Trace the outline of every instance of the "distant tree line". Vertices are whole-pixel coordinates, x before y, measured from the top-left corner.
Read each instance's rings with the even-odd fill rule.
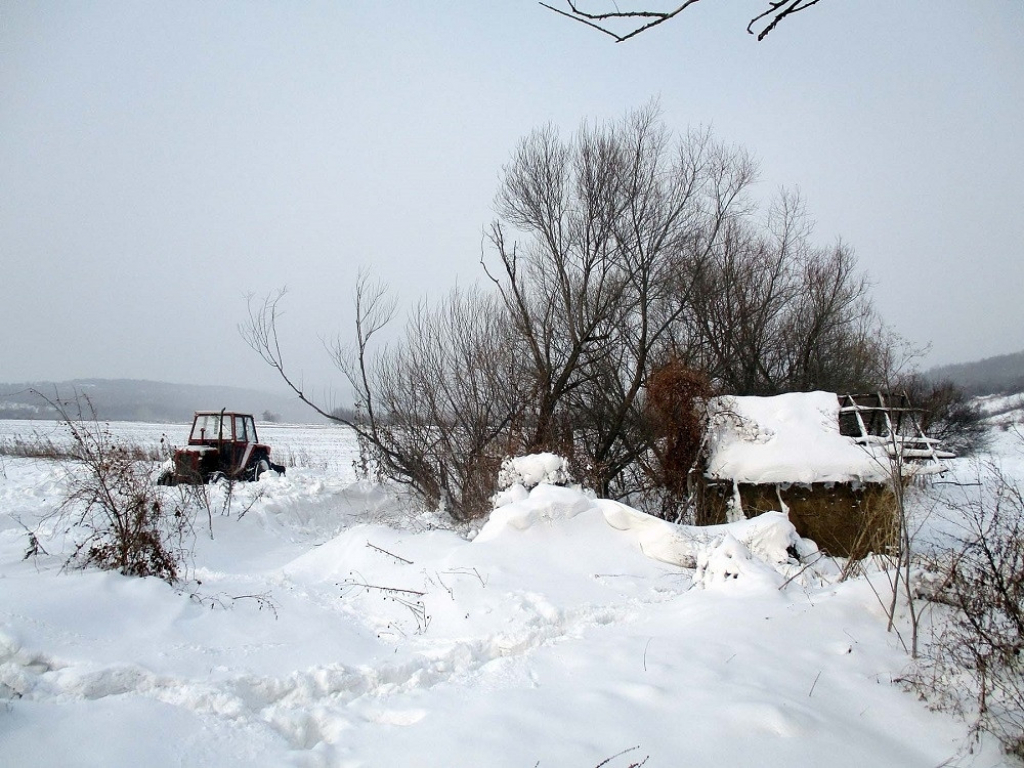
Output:
[[[600,493],[667,514],[682,503],[686,492],[679,479],[691,465],[700,441],[694,403],[715,392],[768,395],[793,390],[869,391],[891,387],[906,356],[906,344],[884,324],[871,304],[868,283],[846,244],[817,245],[801,199],[785,191],[763,204],[751,194],[758,167],[746,151],[717,141],[707,129],[673,135],[653,104],[612,123],[584,124],[570,137],[548,125],[522,139],[502,173],[481,261],[486,281],[472,288],[455,288],[435,304],[421,303],[409,316],[401,337],[380,349],[374,342],[395,315],[395,303],[383,287],[363,275],[357,283],[355,341],[333,347],[334,359],[356,393],[356,416],[333,415],[357,431],[382,476],[410,485],[428,505],[442,507],[460,521],[486,513],[503,457],[548,450],[569,457],[575,476]],[[276,330],[280,294],[251,305],[245,338],[302,398],[326,416],[332,415],[310,401],[284,368]]]

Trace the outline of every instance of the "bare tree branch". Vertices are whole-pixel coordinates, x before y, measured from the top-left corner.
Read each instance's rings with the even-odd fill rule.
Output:
[[[591,27],[614,38],[618,42],[623,42],[653,27],[663,23],[673,18],[698,0],[689,0],[671,11],[661,12],[646,10],[631,12],[616,11],[607,13],[591,14],[578,9],[576,3],[571,0],[566,0],[571,11],[566,11],[541,2],[539,4],[550,10]],[[647,20],[629,32],[623,35],[616,33],[609,28],[597,22],[616,19]]]
[[[545,2],[538,3],[543,7],[560,15],[583,24],[611,37],[617,42],[624,42],[654,27],[671,20],[699,0],[689,0],[669,10],[659,11],[648,7],[623,11],[615,4],[616,11],[592,12],[582,10],[576,0],[566,0],[567,9],[556,7]],[[768,0],[768,8],[750,20],[746,27],[748,34],[756,34],[758,42],[762,40],[785,18],[817,4],[821,0]],[[611,26],[619,22],[633,25],[624,32],[617,31]],[[765,22],[764,26],[758,33],[754,29],[761,22]]]
[[[817,4],[821,0],[777,0],[769,3],[769,8],[751,20],[747,26],[747,33],[754,34],[754,26],[763,19],[772,16],[771,20],[757,35],[757,40],[761,41],[786,17]]]

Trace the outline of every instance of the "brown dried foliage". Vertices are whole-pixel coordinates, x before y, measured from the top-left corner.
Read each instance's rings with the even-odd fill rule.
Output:
[[[687,486],[688,475],[697,460],[704,434],[702,403],[714,393],[709,380],[702,372],[691,369],[678,360],[673,360],[659,368],[650,376],[648,383],[647,416],[654,436],[652,448],[655,458],[653,469],[655,483],[667,491],[663,505],[673,509],[662,509],[663,515],[677,508],[688,495]]]

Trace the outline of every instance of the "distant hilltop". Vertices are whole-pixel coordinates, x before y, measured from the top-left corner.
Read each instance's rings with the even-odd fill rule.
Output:
[[[924,374],[931,380],[950,380],[972,395],[1011,394],[1024,391],[1024,351],[1016,353],[991,357],[975,362],[939,366],[929,370]]]
[[[323,423],[324,419],[294,397],[288,397],[245,388],[181,384],[123,379],[78,379],[59,382],[32,382],[0,384],[0,419],[52,419],[58,416],[38,392],[50,399],[68,400],[80,395],[87,397],[100,419],[108,421],[140,421],[162,423],[190,422],[194,411],[227,409],[255,414],[257,421],[278,421],[288,423]]]

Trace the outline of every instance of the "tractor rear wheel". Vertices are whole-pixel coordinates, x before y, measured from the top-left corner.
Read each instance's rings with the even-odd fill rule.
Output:
[[[253,471],[253,479],[258,481],[262,474],[270,469],[270,465],[266,459],[260,459],[256,464]]]

